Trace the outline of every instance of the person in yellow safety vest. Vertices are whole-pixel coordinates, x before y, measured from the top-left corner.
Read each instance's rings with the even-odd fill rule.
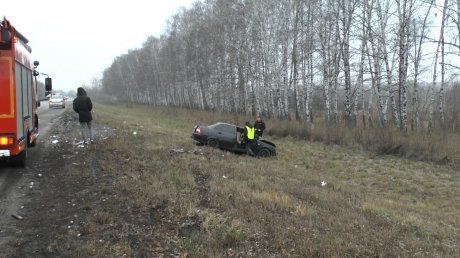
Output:
[[[247,154],[255,156],[254,151],[254,149],[253,151],[255,140],[255,128],[249,123],[251,122],[246,122],[245,125],[245,129],[243,134],[244,138],[244,143],[246,147],[246,150]]]

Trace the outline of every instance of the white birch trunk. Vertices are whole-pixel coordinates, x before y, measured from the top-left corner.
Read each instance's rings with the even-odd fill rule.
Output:
[[[440,126],[444,128],[445,124],[444,104],[444,100],[445,78],[445,50],[444,33],[447,16],[447,12],[448,0],[444,1],[443,15],[441,29],[440,35],[441,51],[441,82],[439,94],[439,110]]]
[[[367,42],[367,35],[365,23],[366,16],[366,12],[364,10],[363,14],[362,27],[362,38],[360,50],[360,58],[358,72],[357,85],[356,87],[359,91],[359,98],[356,98],[356,102],[353,110],[354,116],[357,121],[358,117],[358,105],[360,99],[362,103],[362,122],[365,127],[366,123],[365,112],[364,89],[364,68],[365,54],[365,50]],[[366,8],[367,6],[363,7]]]
[[[435,55],[434,65],[433,72],[433,79],[432,90],[429,104],[428,109],[429,116],[428,117],[428,130],[430,133],[433,129],[434,106],[436,90],[437,78],[437,67],[440,49],[442,46],[443,37],[444,31],[444,22],[446,17],[446,13],[447,5],[448,0],[445,0],[442,17],[442,23],[441,28],[440,37]],[[441,94],[441,89],[440,92]]]
[[[428,18],[431,12],[432,7],[436,0],[432,0],[430,5],[427,11],[423,21],[418,42],[417,39],[417,32],[418,30],[416,25],[414,22],[414,33],[416,33],[413,38],[414,40],[414,58],[415,56],[414,65],[414,76],[413,89],[412,106],[414,111],[413,118],[415,128],[416,132],[420,130],[420,112],[419,91],[418,82],[420,63],[422,59],[422,50],[423,40],[425,36],[426,26]]]

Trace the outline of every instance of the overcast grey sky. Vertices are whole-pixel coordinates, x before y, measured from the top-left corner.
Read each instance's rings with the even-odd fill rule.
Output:
[[[66,91],[73,90],[84,84],[89,84],[94,77],[102,77],[103,70],[110,65],[115,57],[126,53],[128,49],[139,48],[149,35],[160,37],[166,26],[166,21],[181,7],[189,8],[195,0],[163,0],[159,1],[137,0],[122,1],[118,0],[82,0],[74,1],[52,0],[22,0],[20,1],[10,1],[0,8],[1,21],[5,16],[13,26],[27,38],[32,49],[33,59],[40,61],[39,71],[50,75],[53,80],[53,89]],[[44,82],[44,75],[39,79]]]

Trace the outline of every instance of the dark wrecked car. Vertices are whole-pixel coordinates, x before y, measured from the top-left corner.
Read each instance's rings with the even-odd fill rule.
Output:
[[[242,144],[244,128],[242,127],[231,124],[219,122],[208,126],[204,126],[198,125],[194,127],[191,138],[202,144],[238,153],[246,153],[246,148],[245,144]],[[252,150],[255,156],[262,157],[276,156],[276,148],[275,144],[261,138],[255,138],[256,143],[252,145]]]

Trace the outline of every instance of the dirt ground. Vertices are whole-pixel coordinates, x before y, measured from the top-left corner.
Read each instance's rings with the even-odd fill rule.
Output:
[[[113,196],[113,187],[114,175],[104,173],[104,169],[98,163],[98,148],[107,156],[107,150],[111,149],[110,138],[116,136],[117,132],[113,129],[93,122],[94,143],[87,145],[77,144],[80,132],[77,118],[71,110],[67,110],[55,122],[49,133],[41,136],[37,149],[29,160],[26,168],[21,170],[17,183],[19,187],[9,203],[17,208],[9,209],[3,208],[12,214],[3,214],[4,219],[0,222],[1,228],[0,257],[184,257],[175,242],[180,238],[186,237],[199,229],[199,221],[194,217],[183,219],[176,223],[175,216],[168,207],[167,200],[146,210],[128,206],[119,200],[119,196]],[[200,187],[205,184],[206,176],[199,174],[195,176]],[[123,190],[118,190],[117,194],[123,194]],[[113,156],[117,159],[115,149]],[[119,160],[130,160],[123,157]]]
[[[83,215],[80,202],[91,202],[93,188],[98,186],[91,183],[99,180],[97,172],[93,178],[80,178],[65,174],[66,168],[70,166],[77,167],[93,162],[92,150],[96,149],[98,144],[102,144],[111,134],[110,129],[93,124],[93,131],[98,142],[91,145],[78,145],[79,127],[76,115],[69,111],[64,112],[48,134],[40,136],[36,149],[40,149],[29,156],[27,167],[21,171],[18,167],[17,182],[18,188],[7,201],[8,205],[16,207],[2,207],[6,214],[6,209],[12,215],[4,214],[1,228],[0,257],[50,257],[75,256],[71,249],[66,253],[55,253],[55,247],[61,245],[56,237],[63,233],[73,234]],[[78,233],[75,233],[75,238],[79,237]],[[9,179],[10,182],[15,179]],[[87,185],[83,187],[82,183]]]

